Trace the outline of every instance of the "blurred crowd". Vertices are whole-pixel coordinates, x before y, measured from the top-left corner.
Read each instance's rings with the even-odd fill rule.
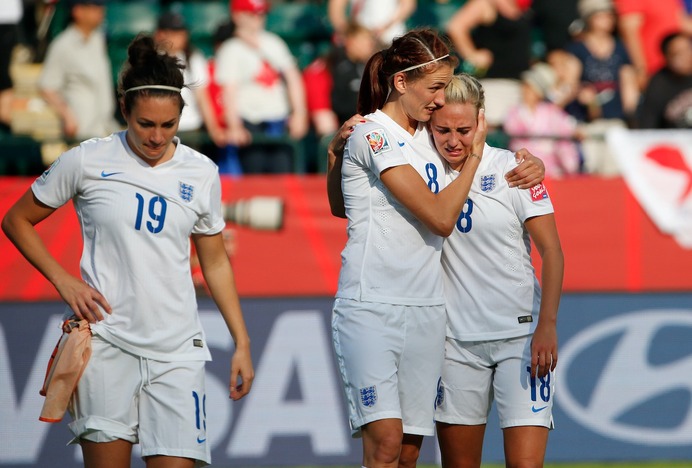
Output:
[[[305,1],[231,0],[223,6],[226,14],[214,19],[213,48],[205,49],[195,42],[191,22],[177,2],[146,0],[157,4],[160,13],[152,32],[162,48],[186,64],[185,108],[180,123],[180,139],[215,159],[222,173],[233,175],[324,171],[324,147],[341,123],[355,113],[359,83],[368,57],[407,30],[416,26],[433,25],[448,36],[461,60],[459,69],[480,78],[486,92],[486,117],[490,126],[489,143],[516,149],[525,147],[545,161],[547,177],[564,177],[575,174],[617,175],[618,169],[605,144],[605,133],[614,126],[637,129],[692,128],[692,2],[685,0],[324,0]],[[21,83],[12,82],[12,64],[28,61],[42,65],[36,84],[37,94],[57,118],[62,138],[68,142],[106,135],[122,126],[115,94],[118,64],[113,62],[112,44],[103,20],[115,0],[0,0],[0,136],[16,133],[12,115],[19,106],[13,92]],[[273,11],[289,4],[320,7],[328,36],[315,39],[313,56],[304,64],[296,55],[296,44],[288,42],[293,31],[274,31],[266,19]],[[421,10],[438,11],[438,24],[422,24]],[[56,29],[54,15],[58,6],[67,11],[67,24]],[[293,28],[312,27],[299,21]]]

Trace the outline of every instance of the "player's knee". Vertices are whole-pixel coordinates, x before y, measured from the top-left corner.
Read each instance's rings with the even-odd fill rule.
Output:
[[[387,435],[377,439],[372,447],[372,451],[369,457],[373,463],[377,465],[384,464],[389,464],[396,463],[399,458],[401,450],[401,438],[394,434],[390,435]]]
[[[405,444],[402,447],[400,455],[399,460],[398,468],[415,468],[419,457],[420,449],[417,447]]]

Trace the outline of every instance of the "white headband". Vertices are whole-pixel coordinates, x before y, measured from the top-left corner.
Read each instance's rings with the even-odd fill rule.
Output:
[[[125,94],[130,93],[128,92],[135,91],[145,89],[153,89],[166,90],[180,93],[181,89],[176,87],[163,85],[145,85],[141,86],[138,86],[130,88],[126,90],[125,89]]]
[[[449,57],[449,54],[447,54],[440,57],[436,58],[435,58],[427,62],[409,67],[399,71],[392,74],[392,76],[396,74],[397,73],[401,73],[406,72],[423,67],[436,62],[445,58]]]

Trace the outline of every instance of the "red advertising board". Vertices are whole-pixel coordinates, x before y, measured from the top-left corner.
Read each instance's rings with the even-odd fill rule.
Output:
[[[593,292],[692,291],[692,250],[683,248],[671,237],[661,232],[643,211],[621,178],[601,178],[584,176],[560,180],[547,180],[546,185],[556,210],[556,217],[566,261],[564,289],[569,292]],[[340,263],[340,253],[346,240],[346,221],[331,216],[326,197],[326,179],[322,175],[306,176],[249,176],[223,179],[224,202],[231,203],[257,196],[280,197],[284,203],[284,224],[280,231],[264,231],[229,223],[234,230],[237,244],[232,259],[239,291],[242,297],[331,296],[335,293]],[[25,261],[3,234],[0,238],[0,300],[11,301],[53,300],[58,298],[52,286]],[[73,273],[77,274],[82,243],[75,213],[71,206],[65,206],[37,227],[52,254]],[[0,216],[31,185],[32,178],[0,177]],[[540,260],[534,256],[539,272]]]

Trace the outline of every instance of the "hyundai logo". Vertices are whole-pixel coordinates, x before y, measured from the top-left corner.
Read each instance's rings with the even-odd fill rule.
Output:
[[[597,323],[573,336],[560,350],[560,362],[557,369],[559,380],[556,401],[575,421],[601,435],[626,442],[655,446],[679,446],[692,444],[692,321],[692,310],[652,309],[623,314]],[[666,425],[659,421],[666,418]]]

